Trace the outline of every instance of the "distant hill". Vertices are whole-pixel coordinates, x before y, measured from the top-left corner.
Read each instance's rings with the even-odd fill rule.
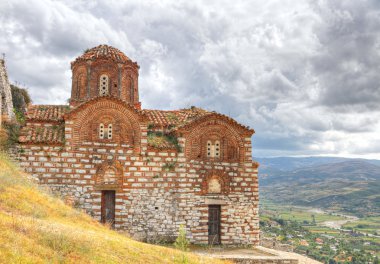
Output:
[[[321,159],[313,160],[313,158],[303,158],[298,161],[294,158],[286,158],[283,160],[276,158],[276,160],[261,160],[261,165],[259,171],[260,194],[264,199],[268,199],[280,203],[308,206],[355,214],[360,216],[365,215],[380,215],[380,166],[374,165],[377,162],[362,160],[334,158]],[[280,164],[285,164],[282,168]]]
[[[338,157],[284,157],[266,158],[254,157],[252,158],[260,163],[260,172],[264,172],[269,169],[271,170],[275,169],[276,170],[288,171],[290,170],[324,164],[338,163],[339,162],[356,160],[363,161],[376,165],[380,166],[380,160],[368,159],[357,159]]]

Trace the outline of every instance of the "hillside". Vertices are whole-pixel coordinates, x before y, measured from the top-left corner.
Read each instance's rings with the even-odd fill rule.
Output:
[[[88,216],[66,205],[59,199],[54,197],[46,191],[40,190],[38,186],[30,182],[25,174],[21,173],[15,165],[0,154],[0,263],[184,263],[184,257],[191,263],[222,263],[221,261],[205,258],[168,248],[137,242],[104,226],[93,220]]]
[[[359,216],[380,214],[380,195],[378,190],[380,189],[380,167],[368,162],[361,160],[347,160],[342,162],[323,164],[300,168],[288,171],[282,171],[277,168],[269,168],[268,166],[264,172],[259,174],[261,190],[260,191],[263,198],[277,202],[288,204],[308,206],[351,213]]]

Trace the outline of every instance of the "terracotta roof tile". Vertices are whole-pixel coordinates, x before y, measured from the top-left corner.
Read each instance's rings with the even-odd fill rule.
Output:
[[[20,134],[19,141],[22,143],[32,143],[36,144],[40,143],[55,144],[60,144],[64,143],[64,126],[62,125],[44,126],[28,125],[24,127],[23,127]]]
[[[127,62],[131,62],[131,59],[127,57],[124,53],[117,49],[111,46],[105,45],[99,45],[99,46],[86,50],[83,55],[79,56],[73,63],[80,61],[92,60],[100,58],[108,58],[113,60],[117,62],[125,63]]]
[[[146,109],[141,111],[146,114],[150,122],[150,123],[156,127],[167,126],[179,126],[190,122],[193,120],[206,115],[211,114],[212,113],[200,108],[192,107],[193,108],[186,109],[166,111],[160,110],[150,110]]]
[[[227,116],[195,107],[192,107],[187,109],[173,110],[153,110],[147,109],[141,110],[136,110],[137,114],[145,115],[153,130],[165,128],[168,129],[178,129],[196,121],[199,120],[203,117],[211,115],[217,115],[223,118],[239,125],[247,129],[250,129],[240,124],[233,119]],[[28,108],[26,118],[29,123],[60,123],[64,121],[64,114],[70,112],[70,108],[66,105],[33,105]]]
[[[27,114],[26,116],[27,120],[36,121],[63,121],[63,115],[70,110],[68,106],[66,105],[31,105],[33,106],[28,107]]]

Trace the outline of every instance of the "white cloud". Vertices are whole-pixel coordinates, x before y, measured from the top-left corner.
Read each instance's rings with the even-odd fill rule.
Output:
[[[270,1],[134,1],[67,1],[17,0],[0,3],[0,52],[6,53],[10,79],[28,85],[35,103],[63,103],[70,95],[70,62],[87,48],[104,43],[117,47],[140,64],[140,97],[144,107],[167,109],[187,107],[194,105],[228,114],[255,129],[254,144],[254,155],[375,155],[380,152],[379,134],[380,127],[378,102],[380,98],[379,77],[380,24],[379,7],[375,2],[367,1]]]

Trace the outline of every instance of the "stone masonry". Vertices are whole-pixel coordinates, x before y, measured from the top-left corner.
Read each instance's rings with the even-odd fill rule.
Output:
[[[245,244],[258,245],[259,233],[257,163],[252,160],[251,137],[255,131],[222,114],[194,107],[169,111],[142,109],[138,94],[138,65],[120,51],[110,46],[102,45],[86,51],[72,63],[73,79],[70,105],[32,105],[28,107],[26,124],[22,129],[20,137],[21,166],[42,184],[49,187],[75,206],[83,209],[94,218],[119,230],[125,230],[133,237],[141,240],[172,239],[177,235],[180,225],[184,226],[191,242],[199,244],[209,243],[231,245]]]
[[[7,73],[4,59],[0,59],[0,127],[3,121],[10,121],[14,119],[13,105],[12,100],[11,90],[9,82]]]

